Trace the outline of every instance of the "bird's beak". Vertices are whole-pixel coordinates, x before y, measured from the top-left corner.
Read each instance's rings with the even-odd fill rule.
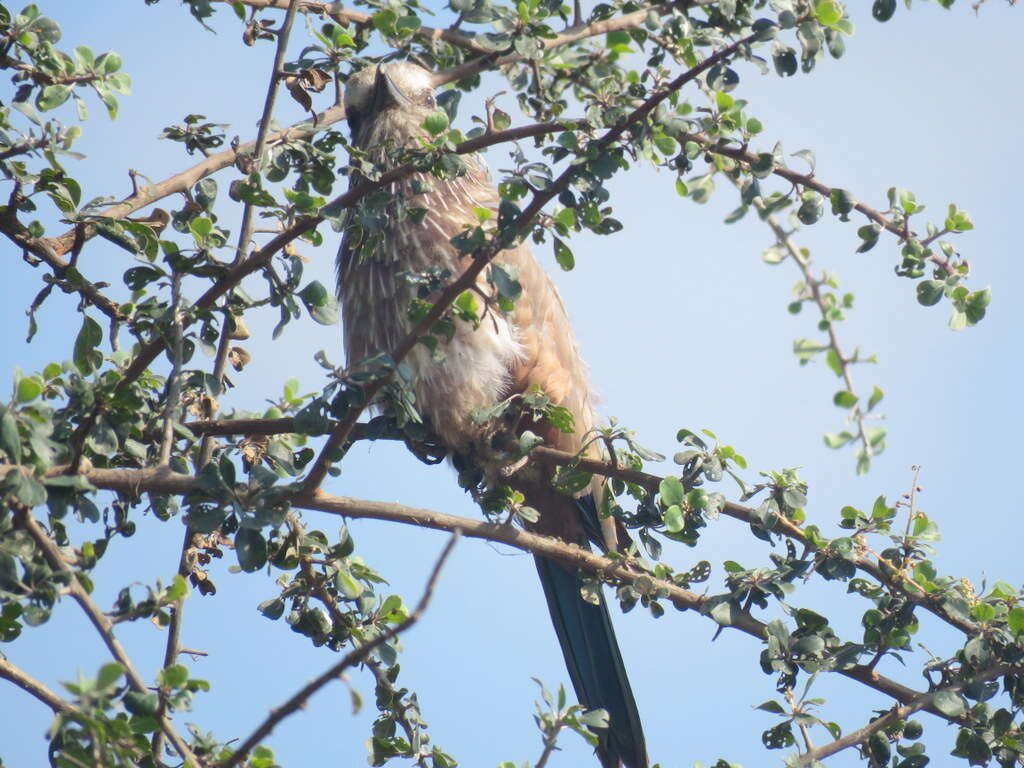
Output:
[[[379,112],[390,106],[396,106],[403,109],[411,105],[411,101],[388,74],[386,65],[380,65],[377,69],[374,89],[373,104],[373,112]]]

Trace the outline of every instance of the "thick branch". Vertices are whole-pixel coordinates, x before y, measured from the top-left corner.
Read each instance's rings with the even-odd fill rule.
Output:
[[[71,250],[75,241],[74,229],[70,232],[67,248],[58,252],[51,239],[34,237],[18,219],[12,204],[0,210],[0,232],[21,248],[49,266],[58,280],[62,280],[62,287],[69,287],[82,296],[84,300],[93,305],[112,320],[119,321],[124,319],[119,305],[102,294],[97,285],[87,280],[79,273],[72,279],[68,277],[68,272],[72,265],[60,255]]]
[[[668,581],[655,578],[620,559],[611,559],[557,539],[538,535],[503,524],[497,524],[399,504],[357,499],[320,493],[314,495],[299,493],[290,498],[296,508],[320,511],[345,517],[383,520],[450,532],[458,531],[467,537],[503,543],[524,551],[541,555],[613,582],[644,586],[652,597],[667,599],[679,610],[691,610],[706,616],[707,598]],[[83,474],[96,488],[136,494],[146,491],[179,495],[203,490],[194,476],[176,473],[165,467],[142,470],[112,469],[91,469]],[[864,664],[835,672],[906,704],[912,703],[924,694],[878,673]],[[760,640],[764,640],[766,625],[747,612],[740,612],[731,627]],[[958,722],[929,703],[923,710],[951,722]],[[0,474],[18,469],[0,467]],[[62,468],[54,468],[56,475]]]
[[[56,714],[65,713],[72,713],[76,711],[74,707],[55,693],[41,682],[32,677],[0,655],[0,677],[9,681],[46,705]]]
[[[902,574],[897,564],[886,561],[876,563],[863,554],[852,561],[856,568],[870,575],[880,583],[898,590],[909,599],[945,622],[968,635],[974,634],[979,630],[972,622],[951,615],[925,596],[923,591]],[[664,477],[600,460],[565,452],[542,445],[531,450],[531,458],[553,466],[569,466],[606,477],[614,477],[639,485],[652,493],[656,493]],[[276,419],[251,419],[200,421],[189,422],[185,426],[195,433],[223,436],[288,434],[295,432],[294,418],[285,417]],[[820,551],[797,524],[783,517],[779,517],[772,531],[801,543],[810,552]],[[728,500],[720,511],[722,515],[750,524],[757,520],[754,509]],[[348,436],[352,440],[365,439],[364,424],[356,424]]]

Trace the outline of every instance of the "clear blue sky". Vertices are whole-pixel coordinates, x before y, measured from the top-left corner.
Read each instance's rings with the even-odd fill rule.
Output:
[[[883,387],[890,447],[865,479],[852,476],[852,454],[825,449],[820,434],[841,427],[842,413],[830,403],[838,383],[821,363],[800,369],[790,350],[794,338],[815,336],[809,313],[793,318],[785,310],[797,273],[790,263],[770,268],[759,260],[771,233],[756,221],[722,225],[736,200],[725,188],[705,207],[675,197],[671,175],[642,169],[614,182],[614,204],[626,230],[610,238],[576,238],[577,269],[557,276],[602,400],[601,411],[635,429],[646,444],[671,455],[678,427],[709,427],[748,456],[752,471],[798,465],[810,485],[809,517],[830,533],[841,505],[868,506],[879,492],[894,497],[909,488],[912,464],[922,465],[922,506],[943,528],[939,568],[972,579],[1021,583],[1019,515],[1011,484],[1019,469],[1021,304],[1014,295],[1019,285],[1020,135],[1021,10],[990,1],[977,16],[964,1],[949,13],[923,2],[883,26],[855,7],[858,30],[844,58],[784,81],[743,66],[739,91],[765,125],[764,149],[780,138],[788,151],[814,149],[819,178],[881,208],[888,185],[910,188],[939,217],[949,201],[969,210],[978,228],[956,241],[973,266],[972,286],[994,286],[989,315],[979,327],[956,334],[946,329],[946,307],[925,309],[914,302],[914,285],[891,274],[898,255],[889,237],[867,255],[856,255],[855,226],[827,219],[799,236],[821,266],[836,273],[858,301],[841,333],[844,343],[878,355],[881,364],[854,371],[861,390]],[[403,682],[416,690],[435,740],[469,767],[536,758],[541,746],[531,717],[535,675],[553,686],[567,679],[529,556],[497,546],[463,541],[445,574],[432,610],[404,639]],[[151,7],[131,4],[40,3],[42,10],[64,23],[66,48],[81,44],[122,53],[137,93],[123,99],[120,119],[110,124],[96,100],[79,149],[86,196],[129,194],[128,167],[157,181],[196,161],[156,135],[191,111],[231,125],[228,135],[253,136],[273,52],[268,44],[244,49],[232,13],[224,8],[213,23],[219,34],[204,33],[173,0]],[[698,616],[672,613],[655,622],[638,610],[615,621],[655,761],[674,767],[725,757],[748,766],[773,764],[758,737],[775,719],[751,708],[774,694],[772,680],[760,672],[755,641],[727,631],[712,645],[713,625]],[[211,654],[190,666],[214,684],[190,718],[223,738],[242,737],[275,705],[331,662],[331,656],[257,613],[254,605],[277,591],[265,574],[231,576],[225,562],[213,568],[220,591],[215,599],[190,598],[183,644]],[[358,449],[327,490],[351,496],[398,501],[469,516],[478,514],[445,467],[425,468],[397,446],[378,444]],[[345,689],[337,684],[315,697],[307,711],[286,721],[270,741],[283,765],[363,764],[372,706],[352,718]],[[0,292],[6,343],[0,349],[0,371],[32,370],[66,355],[80,323],[72,298],[55,294],[41,314],[37,341],[24,345],[25,312],[39,281],[8,243],[9,272]],[[309,391],[323,384],[312,356],[320,348],[340,360],[340,329],[303,324],[270,343],[270,316],[254,319],[254,359],[225,405],[258,409],[292,375]],[[2,650],[14,662],[54,686],[106,661],[102,648],[69,603],[52,622]],[[358,551],[412,602],[444,540],[435,533],[375,522],[352,524]],[[105,558],[96,575],[102,605],[126,579],[168,579],[175,571],[180,528],[146,517],[137,534],[152,554],[138,562],[139,540]],[[0,686],[0,711],[16,713],[0,736],[0,757],[21,768],[45,765],[43,734],[50,714],[9,686]],[[697,550],[668,548],[666,558],[683,568],[703,558],[714,564],[711,591],[720,591],[723,559],[767,563],[768,551],[734,522],[713,523]],[[889,702],[842,680],[821,682],[830,717],[851,730]],[[159,667],[164,635],[147,623],[119,630],[145,676]],[[113,245],[87,249],[81,269],[93,278],[116,281],[131,260]],[[835,584],[798,592],[797,605],[835,606],[845,587]],[[589,765],[588,749],[568,734],[553,765]],[[936,721],[924,720],[937,765],[956,734]],[[334,242],[313,256],[307,271],[330,284]],[[880,670],[916,686],[920,676],[887,661]],[[928,636],[936,654],[953,650],[942,631]],[[858,618],[837,618],[840,631],[856,640]],[[298,119],[299,108],[283,98],[280,122]],[[309,523],[333,532],[339,521],[309,514]],[[370,680],[358,675],[353,683],[373,700]],[[505,149],[490,153],[492,167],[505,167]],[[459,121],[467,128],[472,105],[464,105]],[[232,172],[217,177],[225,190]]]

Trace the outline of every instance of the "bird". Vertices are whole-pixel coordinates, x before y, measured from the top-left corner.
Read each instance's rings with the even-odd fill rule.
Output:
[[[630,542],[623,524],[614,518],[597,519],[602,483],[595,477],[587,493],[575,499],[552,488],[551,470],[528,463],[510,473],[486,428],[470,415],[525,393],[539,392],[572,415],[574,427],[570,434],[542,420],[528,425],[548,446],[577,454],[595,423],[593,392],[564,305],[555,285],[524,242],[500,251],[493,259],[514,274],[523,290],[510,312],[497,307],[494,286],[484,269],[474,287],[487,308],[479,323],[457,322],[440,363],[424,345],[417,345],[406,357],[416,409],[427,420],[445,448],[520,493],[540,517],[527,528],[589,549],[591,541],[604,550],[624,550]],[[415,173],[392,184],[385,217],[364,199],[351,210],[338,255],[338,285],[347,365],[396,348],[413,326],[408,309],[418,293],[410,274],[461,275],[473,260],[450,241],[477,223],[480,208],[496,214],[502,201],[481,159],[467,155],[463,174],[441,179],[428,173]],[[581,596],[582,581],[575,569],[539,555],[534,557],[552,621],[578,700],[585,709],[605,709],[610,718],[595,750],[602,768],[648,768],[642,724],[602,592],[594,604]],[[344,104],[354,149],[382,171],[394,166],[402,150],[429,136],[425,123],[437,110],[435,74],[411,62],[395,61],[366,67],[347,78]],[[349,181],[353,188],[364,180],[354,168]]]

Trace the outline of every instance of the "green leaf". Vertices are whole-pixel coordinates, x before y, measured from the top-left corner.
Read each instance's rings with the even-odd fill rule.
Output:
[[[959,695],[949,690],[940,690],[935,693],[933,697],[933,705],[944,715],[951,718],[956,718],[963,714],[966,710],[965,704]]]
[[[843,370],[843,363],[838,354],[834,348],[829,348],[826,357],[826,363],[836,376],[838,377],[842,376]]]
[[[606,729],[609,725],[609,713],[604,709],[594,709],[583,713],[579,718],[580,722],[592,728],[597,728]]]
[[[129,691],[124,697],[123,701],[126,709],[130,714],[141,716],[151,716],[155,715],[159,708],[159,698],[157,694],[153,693],[142,693],[134,691]]]
[[[159,675],[159,682],[161,687],[176,689],[181,688],[187,683],[189,676],[187,668],[182,665],[172,665],[160,670]]]
[[[15,464],[20,464],[22,459],[20,437],[16,420],[12,412],[4,406],[0,406],[0,447],[7,455],[9,461]]]
[[[475,321],[479,319],[479,305],[474,292],[467,289],[458,296],[452,304],[462,318],[468,320]]]
[[[676,140],[668,136],[662,135],[658,135],[654,137],[654,144],[662,154],[669,157],[676,155],[679,151],[679,145]]]
[[[875,386],[868,402],[867,409],[869,411],[873,410],[876,405],[884,399],[884,392],[877,386]]]
[[[1010,631],[1017,635],[1024,634],[1024,607],[1020,606],[1016,606],[1009,611],[1007,615],[1007,624]]]
[[[820,23],[826,26],[834,26],[843,16],[843,9],[839,2],[835,0],[820,0],[816,3],[814,14]]]
[[[243,571],[250,572],[257,571],[265,565],[267,558],[267,545],[261,533],[257,530],[246,528],[240,528],[236,534],[235,541],[235,547],[239,565]]]
[[[189,224],[189,229],[197,243],[202,245],[213,230],[213,221],[207,217],[200,216],[193,219]]]
[[[88,315],[84,315],[82,326],[76,338],[73,355],[74,363],[82,375],[87,376],[97,369],[102,361],[102,355],[93,350],[102,342],[102,330],[99,324]]]
[[[855,406],[859,398],[853,393],[846,390],[835,392],[833,399],[833,403],[838,407],[850,409]]]
[[[318,281],[314,280],[301,290],[298,294],[314,321],[322,325],[335,325],[339,319],[339,311],[337,299]]]
[[[942,298],[944,293],[945,283],[939,280],[924,280],[917,284],[916,290],[918,303],[924,306],[932,306],[939,302]]]
[[[570,271],[574,268],[575,264],[573,253],[565,243],[557,237],[553,237],[554,245],[554,254],[557,262],[564,271]]]
[[[670,533],[677,533],[683,530],[685,526],[685,522],[681,508],[677,505],[673,504],[666,509],[664,515],[664,520],[666,528]]]
[[[72,89],[67,85],[60,84],[46,86],[40,92],[36,99],[36,104],[40,110],[47,111],[55,108],[61,105],[70,97]]]
[[[895,12],[897,4],[897,0],[875,0],[872,7],[872,15],[874,19],[880,22],[885,22],[892,18]]]
[[[824,435],[825,444],[830,448],[837,449],[853,440],[853,435],[846,431],[839,433],[828,433]]]
[[[989,623],[996,617],[996,611],[993,605],[986,603],[978,603],[972,607],[972,611],[971,611],[973,618],[982,623]]]
[[[97,69],[104,74],[112,74],[120,70],[123,64],[122,57],[115,52],[110,51],[97,58],[96,63]]]
[[[97,688],[102,689],[112,687],[121,677],[124,673],[124,668],[118,663],[113,662],[104,665],[100,670],[96,682]]]
[[[40,396],[43,389],[43,383],[38,379],[34,377],[26,377],[19,380],[16,387],[16,398],[19,403],[28,403]]]
[[[437,110],[426,117],[422,126],[426,130],[432,135],[436,136],[446,130],[449,124],[448,114],[442,110]]]
[[[668,506],[683,504],[685,496],[685,489],[681,482],[678,478],[671,476],[667,476],[659,483],[659,492],[662,503]]]

